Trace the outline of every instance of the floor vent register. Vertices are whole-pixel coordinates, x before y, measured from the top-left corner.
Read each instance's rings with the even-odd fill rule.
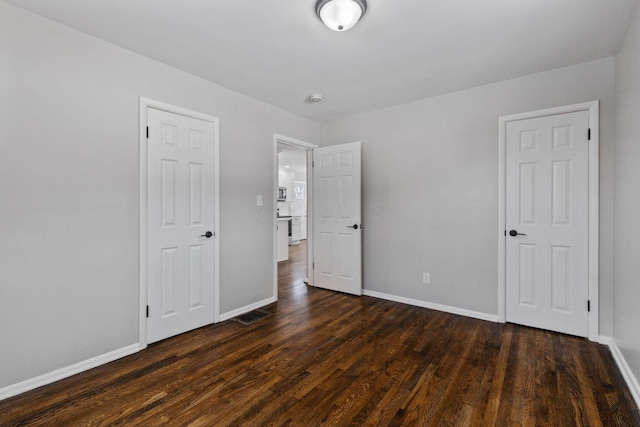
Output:
[[[245,325],[249,325],[254,323],[259,320],[271,315],[272,314],[263,310],[256,309],[241,315],[232,318],[232,320],[236,321]]]

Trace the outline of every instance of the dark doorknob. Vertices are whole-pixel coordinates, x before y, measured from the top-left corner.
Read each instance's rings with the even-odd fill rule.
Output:
[[[356,230],[360,227],[356,224],[355,224],[351,226],[347,226],[347,228],[352,228]]]
[[[210,231],[207,231],[206,233],[200,236],[201,237],[211,238],[213,235],[214,234]]]
[[[509,233],[510,236],[514,237],[518,235],[521,235],[526,236],[526,234],[520,233],[519,233],[515,230],[510,230]]]

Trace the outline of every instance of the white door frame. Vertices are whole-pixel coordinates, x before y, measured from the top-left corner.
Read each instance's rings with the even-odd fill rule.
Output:
[[[215,167],[214,176],[215,205],[214,210],[215,219],[214,224],[215,235],[214,240],[214,322],[218,322],[220,317],[220,183],[219,136],[219,119],[215,117],[150,99],[139,97],[139,192],[140,198],[139,215],[139,341],[140,349],[147,348],[147,323],[146,310],[148,298],[148,275],[147,271],[148,261],[147,246],[148,186],[147,127],[148,120],[147,109],[152,108],[201,120],[214,123],[214,163]]]
[[[588,220],[588,291],[590,303],[590,310],[588,314],[588,338],[592,341],[598,341],[599,337],[599,175],[599,100],[582,103],[546,109],[499,117],[498,178],[499,183],[498,196],[499,200],[498,221],[498,321],[502,323],[506,322],[506,239],[505,235],[506,225],[506,127],[509,122],[546,116],[583,111],[587,111],[589,115],[590,138],[588,147],[589,191]]]
[[[279,183],[278,158],[277,144],[280,143],[307,150],[307,191],[306,195],[307,209],[307,280],[310,285],[313,277],[313,209],[309,209],[309,206],[313,207],[313,197],[312,150],[319,147],[318,145],[277,134],[273,135],[273,196],[272,200],[276,201]],[[273,247],[273,294],[275,299],[278,300],[278,277],[277,254],[277,237],[276,233],[277,225],[277,212],[275,205],[272,213]]]

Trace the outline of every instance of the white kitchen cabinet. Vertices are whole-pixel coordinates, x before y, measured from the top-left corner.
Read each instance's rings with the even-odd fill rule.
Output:
[[[301,230],[301,217],[299,216],[293,216],[292,219],[292,233],[291,238],[292,244],[299,244],[300,241],[302,237]]]
[[[285,182],[287,190],[287,201],[289,202],[293,201],[293,194],[294,196],[293,187],[293,176],[286,176]]]
[[[307,219],[306,215],[305,215],[301,217],[300,226],[301,240],[306,240],[307,238]]]
[[[277,231],[276,235],[277,245],[277,262],[289,260],[289,248],[288,250],[289,243],[288,228],[289,224],[288,223],[289,219],[277,219]]]

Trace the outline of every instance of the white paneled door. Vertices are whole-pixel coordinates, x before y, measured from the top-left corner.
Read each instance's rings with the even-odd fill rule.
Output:
[[[148,306],[147,339],[150,343],[212,323],[214,319],[214,272],[215,178],[214,123],[190,117],[149,108],[148,113]]]
[[[508,122],[506,131],[506,321],[586,337],[588,333],[588,142],[589,115],[587,111],[583,111]]]
[[[314,286],[357,295],[362,295],[361,235],[361,142],[345,144],[318,148],[314,149],[314,166],[313,170],[314,200]]]

